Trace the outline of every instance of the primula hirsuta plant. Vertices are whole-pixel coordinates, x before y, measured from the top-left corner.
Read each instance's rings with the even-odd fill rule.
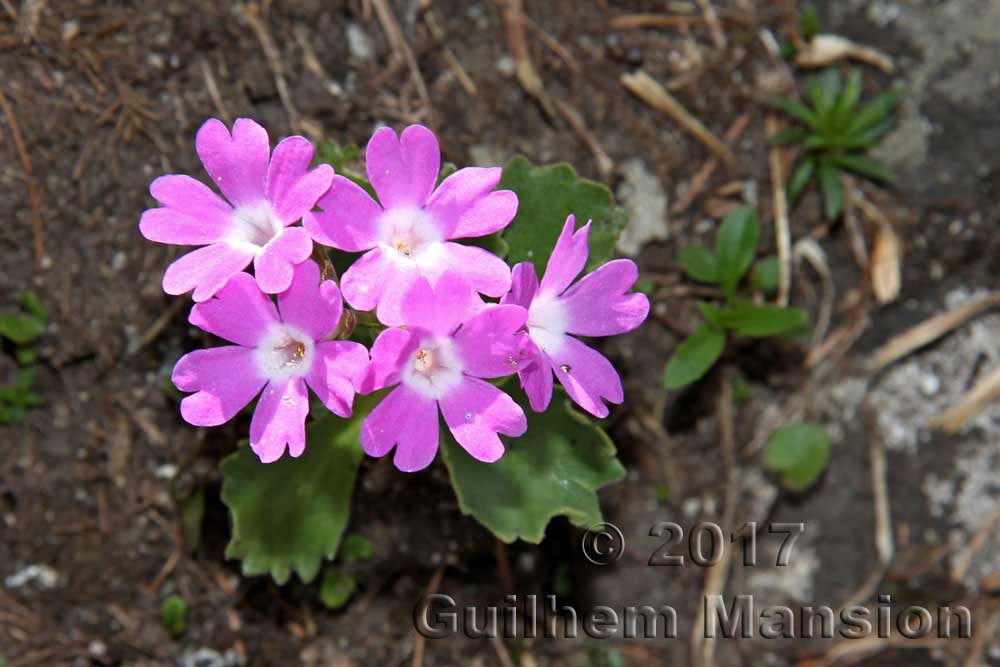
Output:
[[[360,455],[355,448],[379,458],[394,450],[393,463],[403,472],[427,468],[442,446],[462,507],[507,540],[519,535],[536,541],[550,516],[566,512],[578,523],[595,518],[594,488],[621,476],[607,437],[553,395],[554,375],[571,401],[595,417],[607,417],[608,405],[624,401],[621,381],[611,362],[576,336],[608,336],[636,329],[649,314],[645,295],[630,292],[639,272],[631,260],[608,260],[574,283],[594,254],[590,221],[577,229],[574,213],[595,217],[602,245],[614,240],[609,195],[604,187],[578,178],[568,166],[533,168],[523,159],[511,161],[511,178],[530,204],[519,210],[519,193],[502,187],[507,168],[463,168],[442,179],[439,143],[430,129],[414,124],[398,135],[390,127],[376,130],[365,151],[366,179],[313,162],[313,146],[303,137],[284,138],[271,153],[267,132],[251,119],[237,119],[231,131],[213,118],[198,131],[195,149],[220,194],[188,175],[167,175],[154,180],[149,191],[160,205],[143,213],[139,230],[151,241],[201,247],[169,265],[162,284],[168,294],[194,293],[189,322],[230,344],[191,352],[178,361],[172,376],[178,390],[192,393],[181,401],[181,417],[195,426],[215,426],[233,419],[259,395],[250,423],[249,450],[276,472],[267,478],[241,455],[224,465],[224,497],[234,514],[233,554],[244,558],[244,571],[286,578],[290,567],[310,579],[322,557],[332,557],[347,519],[328,508],[295,507],[297,534],[288,522],[266,529],[258,524],[282,512],[254,504],[281,480],[292,458],[315,459],[293,482],[307,486],[323,472],[347,484],[346,497],[323,501],[346,504]],[[573,499],[524,500],[524,517],[507,526],[462,497],[472,478],[497,478],[472,483],[501,490],[525,482],[525,467],[543,478],[551,474]],[[541,282],[531,261],[510,268],[500,255],[508,248],[503,236],[510,225],[522,225],[520,256],[549,257]],[[526,465],[520,456],[551,458],[556,450],[581,461],[556,471],[547,463]],[[359,253],[338,281],[329,254]],[[551,179],[561,179],[573,200],[560,210]],[[452,441],[468,454],[468,461],[455,459]],[[577,438],[578,452],[566,449],[568,433]]]

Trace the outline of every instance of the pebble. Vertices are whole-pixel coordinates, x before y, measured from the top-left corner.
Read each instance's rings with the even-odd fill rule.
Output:
[[[51,567],[44,565],[33,564],[25,567],[5,579],[5,586],[9,589],[16,589],[21,588],[30,583],[35,583],[40,589],[49,590],[55,588],[59,581],[60,577],[59,573]]]

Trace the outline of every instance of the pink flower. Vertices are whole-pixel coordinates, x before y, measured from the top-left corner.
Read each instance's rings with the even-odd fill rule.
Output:
[[[372,361],[360,391],[365,393],[398,384],[365,419],[361,433],[361,445],[370,456],[382,457],[395,446],[394,465],[405,472],[421,470],[432,462],[438,447],[439,425],[438,406],[453,437],[476,459],[490,463],[500,458],[505,449],[498,435],[519,436],[526,432],[527,422],[523,410],[507,394],[480,378],[497,378],[515,372],[518,338],[514,333],[523,327],[527,313],[519,306],[488,305],[469,317],[468,298],[471,289],[462,278],[449,273],[442,275],[435,289],[423,278],[416,279],[403,304],[407,328],[389,328],[382,332],[372,346]]]
[[[310,142],[301,136],[288,137],[277,145],[271,157],[267,132],[251,119],[236,119],[231,136],[223,122],[211,118],[197,131],[196,148],[205,169],[231,204],[203,184],[187,175],[169,175],[154,179],[149,192],[163,206],[145,211],[140,222],[140,232],[151,241],[181,245],[205,246],[178,259],[165,270],[163,289],[174,296],[194,290],[194,301],[206,301],[253,261],[258,287],[269,294],[285,291],[292,280],[293,267],[309,258],[313,247],[309,234],[302,227],[289,227],[314,206],[318,198],[328,189],[334,173],[328,164],[309,170],[314,151]]]
[[[618,404],[624,399],[620,378],[611,363],[602,355],[570,335],[605,336],[627,332],[639,326],[648,315],[649,303],[644,294],[624,294],[637,281],[638,271],[634,262],[622,259],[606,263],[570,287],[571,283],[584,267],[588,257],[589,222],[574,234],[575,216],[569,215],[539,285],[533,263],[523,262],[513,268],[512,290],[500,302],[507,304],[516,304],[528,309],[527,330],[519,359],[519,377],[534,412],[544,411],[552,398],[553,372],[572,399],[586,411],[598,417],[607,417],[608,409],[601,399]]]
[[[309,410],[307,385],[332,413],[345,417],[351,414],[356,382],[360,379],[368,363],[367,349],[355,342],[323,340],[338,326],[343,308],[341,296],[336,284],[329,280],[321,283],[318,266],[310,260],[295,267],[290,286],[277,297],[277,310],[273,301],[260,290],[254,277],[240,271],[212,299],[195,305],[188,320],[194,325],[235,344],[190,352],[177,362],[171,378],[180,391],[197,392],[181,401],[181,413],[184,419],[195,426],[215,426],[230,420],[264,389],[250,424],[250,446],[265,464],[279,459],[287,447],[291,457],[301,456],[305,446],[305,420]]]
[[[403,323],[403,297],[421,276],[433,284],[445,271],[451,271],[466,279],[475,291],[498,298],[510,288],[510,270],[503,260],[481,248],[453,243],[450,239],[485,236],[506,227],[517,211],[517,196],[511,191],[493,191],[501,177],[501,168],[464,168],[451,175],[435,188],[440,169],[440,152],[436,136],[424,126],[411,125],[398,137],[390,127],[376,131],[366,149],[366,171],[381,203],[376,203],[362,188],[342,176],[335,176],[330,191],[317,202],[322,212],[308,213],[303,222],[316,242],[351,252],[367,252],[345,272],[341,285],[347,302],[357,310],[368,311],[377,307],[377,318],[386,325],[397,326]]]

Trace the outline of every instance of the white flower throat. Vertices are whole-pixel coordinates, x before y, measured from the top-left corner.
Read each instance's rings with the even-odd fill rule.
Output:
[[[311,370],[315,346],[312,337],[287,324],[275,324],[262,338],[255,351],[255,359],[261,372],[271,380],[282,380],[291,377],[305,376]]]
[[[381,243],[388,256],[403,262],[427,263],[434,260],[442,238],[437,225],[431,216],[423,210],[409,208],[388,210],[381,217],[382,238]]]
[[[233,221],[229,239],[231,244],[241,246],[258,255],[267,244],[282,232],[285,228],[284,224],[277,216],[268,202],[262,201],[255,204],[237,208],[233,213]]]
[[[537,346],[547,353],[555,353],[562,347],[568,323],[568,319],[564,306],[555,295],[547,293],[539,293],[530,304],[527,321],[527,327],[531,338]]]
[[[405,384],[423,396],[436,400],[444,396],[462,380],[462,366],[450,338],[421,340],[418,346],[404,367],[402,375]]]

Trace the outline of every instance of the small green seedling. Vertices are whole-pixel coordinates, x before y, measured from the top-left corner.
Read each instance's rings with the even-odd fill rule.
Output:
[[[715,254],[703,246],[689,246],[681,249],[680,260],[683,270],[695,281],[719,285],[724,294],[724,304],[720,306],[701,301],[696,305],[706,321],[679,345],[667,365],[664,382],[667,389],[674,390],[695,382],[709,371],[722,354],[728,333],[741,336],[760,337],[788,335],[801,332],[809,326],[806,313],[800,309],[755,303],[740,294],[740,286],[754,262],[757,249],[759,230],[755,212],[750,207],[740,207],[726,216],[717,233]],[[773,291],[777,283],[777,261],[773,258],[766,258],[758,262],[751,273],[751,288],[759,292]]]
[[[171,595],[164,600],[161,606],[161,621],[163,626],[170,636],[174,638],[181,636],[186,628],[188,608],[184,599],[178,595]]]
[[[345,536],[340,548],[340,557],[343,562],[348,563],[364,561],[369,560],[373,554],[373,547],[369,539],[357,533],[351,533]]]
[[[326,569],[321,583],[320,598],[324,605],[331,610],[337,610],[344,606],[350,599],[357,587],[357,581],[354,576],[335,567],[331,566]]]
[[[892,173],[883,165],[864,156],[865,151],[876,145],[895,124],[894,110],[900,91],[895,87],[879,94],[863,108],[858,107],[862,88],[862,75],[859,69],[852,70],[844,83],[839,69],[829,68],[807,82],[807,94],[811,107],[784,96],[770,97],[769,104],[798,122],[798,126],[784,129],[770,138],[772,144],[796,144],[805,148],[805,154],[791,174],[787,184],[788,199],[793,205],[811,181],[816,181],[823,195],[825,214],[830,221],[839,216],[843,207],[842,171],[881,181],[892,180]]]
[[[787,425],[775,431],[768,440],[765,451],[765,467],[780,476],[782,486],[791,492],[802,492],[814,484],[823,472],[829,460],[830,445],[825,429],[819,424],[807,422],[800,422]]]
[[[0,337],[7,339],[14,345],[14,355],[19,366],[14,381],[0,386],[0,424],[12,424],[20,422],[24,417],[28,409],[40,406],[44,401],[33,389],[35,374],[34,366],[37,356],[33,346],[36,339],[43,333],[48,321],[47,314],[35,294],[25,289],[21,295],[21,312],[0,314]]]

